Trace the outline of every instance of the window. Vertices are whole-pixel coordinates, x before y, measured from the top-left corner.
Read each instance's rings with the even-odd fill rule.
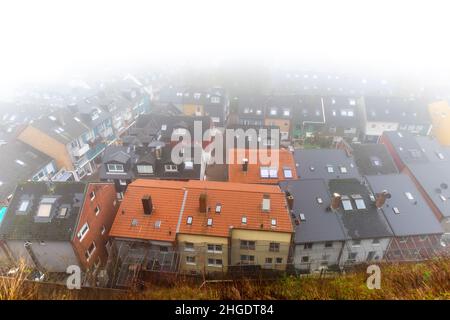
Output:
[[[414,200],[414,199],[413,195],[409,192],[405,192],[405,196],[409,199],[407,200]]]
[[[211,97],[211,102],[214,103],[220,103],[220,97]]]
[[[85,223],[81,228],[78,234],[78,237],[80,241],[80,243],[88,232],[89,231],[89,227],[88,223]]]
[[[192,170],[193,168],[193,161],[185,161],[184,164],[184,169],[187,170]]]
[[[21,201],[18,211],[23,212],[25,212],[27,209],[30,202],[29,200],[25,200]]]
[[[362,210],[366,209],[366,206],[364,200],[361,198],[357,198],[355,199],[354,199],[356,206],[358,210]]]
[[[265,260],[265,264],[272,264],[273,263],[273,259],[270,257],[266,257]]]
[[[220,259],[208,258],[208,266],[213,267],[222,267],[223,261],[222,263],[222,259]]]
[[[213,224],[213,219],[212,218],[208,218],[207,221],[207,226],[212,226]]]
[[[400,214],[400,212],[398,208],[399,207],[393,207],[393,212],[396,214]]]
[[[353,240],[352,245],[353,246],[360,246],[361,244],[361,240]]]
[[[52,203],[41,203],[39,206],[37,214],[38,217],[49,217],[51,213],[52,205]]]
[[[271,226],[274,227],[277,225],[277,220],[275,219],[271,219]]]
[[[313,247],[313,243],[305,243],[304,245],[304,249],[307,250],[308,249],[312,249]]]
[[[209,244],[208,243],[207,248],[208,253],[222,253],[222,245]]]
[[[120,173],[124,172],[124,168],[122,164],[107,164],[107,166],[108,172],[115,173]]]
[[[277,178],[278,176],[278,169],[273,167],[262,167],[261,166],[260,171],[261,178]]]
[[[68,210],[68,208],[66,207],[61,207],[59,211],[59,212],[58,216],[62,218],[65,217],[66,217]]]
[[[261,178],[269,178],[269,171],[267,167],[261,167],[260,170],[260,174]]]
[[[169,251],[168,248],[169,250],[168,246],[159,246],[159,251],[162,253],[167,253]]]
[[[195,260],[196,262],[195,256],[186,256],[186,264],[190,265],[194,265],[196,264]]]
[[[100,212],[100,207],[97,205],[94,210],[96,216],[98,216],[98,215]]]
[[[178,171],[177,166],[178,165],[171,164],[167,164],[163,167],[165,168],[165,172],[176,172]]]
[[[256,243],[254,242],[256,241],[241,240],[240,244],[240,248],[246,250],[255,250]]]
[[[187,251],[192,251],[196,250],[194,248],[194,243],[189,242],[185,242],[185,246],[184,250]]]
[[[342,202],[341,200],[344,209],[345,211],[349,211],[353,210],[353,207],[351,201],[347,198],[349,197],[342,196]]]
[[[137,165],[137,170],[139,174],[152,174],[154,173],[152,165]]]
[[[243,224],[247,224],[247,217],[245,216],[244,215],[241,219],[241,223]]]
[[[252,255],[241,255],[240,260],[241,260],[241,264],[250,264],[254,263],[255,259],[256,258]]]
[[[284,109],[283,112],[284,117],[285,116],[289,116],[290,114],[290,110],[288,109]]]
[[[301,221],[305,221],[306,219],[304,214],[302,212],[301,214],[300,212],[299,217]]]
[[[221,213],[221,210],[222,206],[219,202],[218,204],[216,204],[215,212],[217,213]]]
[[[271,108],[270,111],[270,115],[277,115],[277,109],[275,108]]]
[[[341,166],[340,168],[340,172],[344,174],[348,172],[347,168],[345,166]]]
[[[405,237],[399,237],[399,242],[402,243],[406,243],[407,242],[407,238]]]
[[[334,173],[334,168],[331,166],[327,166],[327,172],[330,173]]]
[[[101,231],[101,233],[103,236],[106,232],[106,228],[103,224]]]
[[[186,223],[190,225],[192,225],[193,219],[193,217],[192,216],[188,216],[187,219]]]
[[[333,242],[331,241],[327,241],[329,242],[325,242],[325,248],[332,248],[333,246]]]
[[[26,164],[22,161],[17,159],[17,160],[14,161],[21,166],[25,166]]]
[[[371,162],[373,166],[381,166],[381,162],[379,158],[375,157],[371,157]]]
[[[289,168],[284,168],[283,171],[284,173],[284,177],[287,178],[291,178],[293,177],[292,172],[293,171]]]
[[[124,186],[128,185],[127,184],[126,180],[119,179],[119,185]]]
[[[280,250],[280,243],[271,242],[269,245],[269,251],[272,252],[279,252]]]
[[[95,242],[92,242],[88,249],[86,250],[85,255],[86,259],[89,261],[95,251],[96,247]]]
[[[375,245],[379,245],[380,244],[380,240],[378,239],[373,239],[372,244]]]
[[[94,200],[96,195],[95,192],[96,191],[92,191],[90,194],[90,200],[93,201]]]
[[[161,220],[156,220],[154,223],[155,230],[156,229],[160,229],[161,225]]]
[[[357,256],[357,253],[355,252],[349,252],[348,255],[348,260],[352,260],[350,261],[356,260]]]
[[[304,256],[301,258],[301,262],[304,263],[308,263],[309,261],[309,256]]]
[[[283,258],[279,257],[277,257],[276,260],[276,264],[282,264],[283,262]]]

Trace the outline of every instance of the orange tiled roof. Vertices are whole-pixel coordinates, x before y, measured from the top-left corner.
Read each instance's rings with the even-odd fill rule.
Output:
[[[227,237],[231,227],[240,229],[274,231],[279,232],[292,232],[292,226],[284,195],[278,186],[262,185],[252,185],[222,182],[200,181],[191,180],[186,182],[178,181],[150,180],[137,180],[129,185],[111,231],[111,236],[132,238],[149,239],[163,241],[174,241],[177,233]],[[141,199],[144,194],[150,194],[155,208],[154,212],[148,216],[143,214]],[[207,193],[207,206],[211,209],[206,213],[200,213],[199,208],[199,198],[202,193]],[[265,194],[270,196],[271,207],[269,212],[262,212],[262,199]],[[160,229],[155,229],[154,224],[156,220],[161,220]],[[221,213],[216,213],[216,204],[221,204]],[[138,219],[138,226],[130,225],[133,219]],[[186,193],[185,207],[181,210],[185,192]],[[247,224],[242,224],[242,216],[247,217]],[[271,219],[276,219],[276,227],[271,226]],[[192,224],[187,224],[188,216],[192,217]],[[212,218],[212,225],[208,226],[208,218]]]
[[[295,161],[292,153],[286,149],[276,149],[267,151],[267,155],[270,156],[274,152],[278,152],[278,165],[273,163],[266,164],[261,162],[259,151],[258,149],[230,149],[228,157],[229,162],[228,169],[228,181],[233,182],[259,184],[276,184],[280,181],[297,178]],[[278,167],[277,178],[261,178],[260,167],[272,167]],[[255,159],[257,163],[249,163],[247,172],[244,172],[242,168],[242,160],[245,158],[250,160]],[[286,178],[283,169],[285,168],[290,168],[292,172],[292,178]],[[243,157],[240,155],[246,155]]]

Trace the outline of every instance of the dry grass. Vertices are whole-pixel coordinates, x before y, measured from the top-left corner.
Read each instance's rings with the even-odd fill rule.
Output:
[[[436,259],[417,264],[390,264],[382,265],[381,290],[369,290],[366,286],[367,275],[363,267],[354,272],[334,277],[322,278],[317,276],[301,277],[286,277],[273,282],[268,282],[244,280],[225,283],[217,283],[201,287],[197,284],[182,281],[178,281],[170,285],[150,285],[146,290],[138,292],[128,292],[100,289],[67,290],[64,286],[56,286],[48,284],[40,284],[26,281],[27,269],[22,267],[13,279],[0,279],[0,300],[9,299],[177,299],[293,299],[297,300],[308,299],[443,299],[450,300],[450,259]]]

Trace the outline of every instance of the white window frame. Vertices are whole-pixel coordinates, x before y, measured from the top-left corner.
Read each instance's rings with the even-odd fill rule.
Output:
[[[174,164],[165,164],[164,166],[165,172],[178,172],[178,166]]]
[[[89,226],[90,225],[86,222],[80,229],[77,235],[78,236],[80,243],[83,240],[89,231],[90,230]]]
[[[122,173],[124,172],[124,168],[123,164],[107,164],[108,173]],[[122,169],[117,169],[119,166],[119,168],[121,167]],[[112,169],[113,168],[115,169]]]
[[[137,172],[140,174],[154,174],[154,170],[153,165],[147,164],[140,164],[136,166]],[[140,170],[143,169],[145,170]]]

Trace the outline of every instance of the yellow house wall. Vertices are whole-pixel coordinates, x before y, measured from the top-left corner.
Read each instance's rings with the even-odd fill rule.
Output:
[[[288,119],[278,119],[266,118],[265,121],[265,125],[272,125],[272,124],[279,127],[281,132],[290,132],[290,120]]]
[[[431,104],[428,107],[432,122],[433,127],[432,129],[433,133],[438,140],[442,145],[450,146],[450,107],[446,101],[439,101]]]
[[[198,235],[178,234],[177,241],[178,247],[180,251],[180,271],[183,272],[189,273],[193,271],[200,273],[226,272],[228,264],[228,255],[229,249],[228,238],[224,237],[215,237]],[[222,245],[222,253],[212,253],[207,251],[207,244]],[[208,258],[222,259],[222,267],[212,266],[208,266]],[[187,264],[186,259],[187,256],[196,256],[196,265]],[[194,244],[194,251],[185,251],[185,242],[189,242]]]
[[[73,170],[72,162],[65,145],[52,138],[41,131],[31,126],[29,126],[23,130],[18,137],[19,140],[29,145],[54,159],[58,168],[59,169],[64,168],[68,170]]]
[[[255,230],[233,229],[231,235],[231,264],[235,265],[239,264],[241,255],[251,255],[255,256],[255,264],[258,264],[264,267],[266,258],[272,258],[273,264],[267,267],[285,271],[288,258],[291,239],[292,234],[283,232],[259,231]],[[240,244],[241,240],[255,241],[255,250],[241,249]],[[280,243],[280,248],[278,252],[272,252],[269,250],[271,241],[272,242]],[[275,262],[277,258],[282,258],[282,263],[278,265]]]
[[[184,104],[183,107],[183,112],[185,115],[194,116],[195,116],[197,111],[199,111],[201,114],[202,116],[204,113],[204,109],[202,105],[188,104]]]

